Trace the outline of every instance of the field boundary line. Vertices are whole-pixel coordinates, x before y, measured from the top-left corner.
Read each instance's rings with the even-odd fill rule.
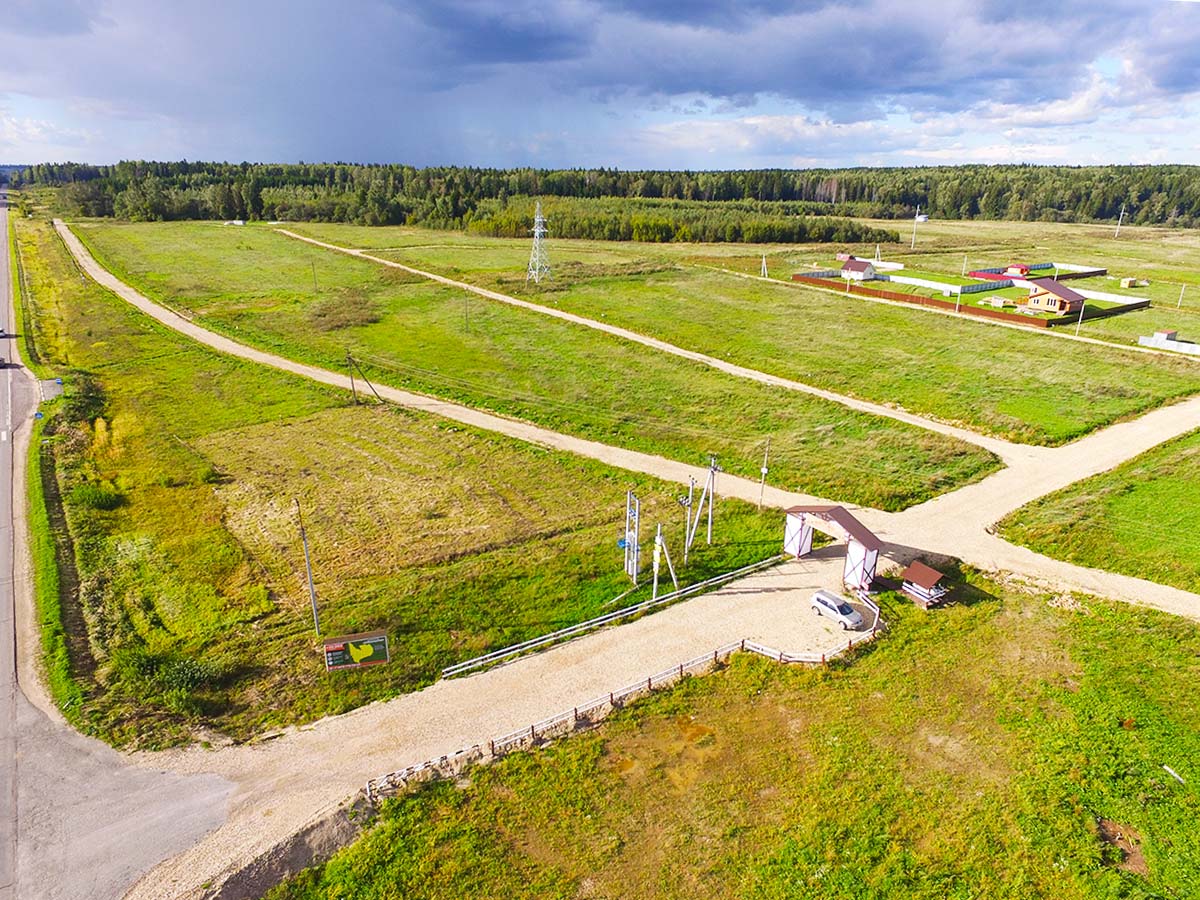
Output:
[[[343,247],[283,229],[274,229],[280,234],[312,245],[399,270],[492,300],[595,330],[709,367],[728,374],[763,384],[813,396],[859,412],[890,419],[970,443],[990,451],[1006,462],[1020,455],[1025,446],[929,418],[898,408],[858,399],[794,380],[753,369],[679,346],[644,334],[456,280],[374,255],[368,250]]]
[[[1055,328],[1042,328],[997,320],[985,317],[965,316],[961,313],[921,304],[896,301],[865,294],[852,293],[848,295],[870,302],[903,309],[920,311],[950,317],[959,320],[1018,330],[1023,333],[1043,335],[1116,349],[1174,358],[1187,358],[1185,354],[1102,340],[1095,338],[1070,334]],[[727,268],[690,262],[691,266],[741,278],[792,288],[806,288],[844,297],[848,292],[831,287],[825,287],[805,282],[794,282],[768,278]]]
[[[744,638],[733,641],[618,689],[518,730],[369,780],[361,792],[373,806],[383,799],[404,793],[411,787],[426,781],[456,777],[471,765],[493,762],[513,752],[537,747],[544,743],[597,725],[612,712],[632,700],[651,694],[654,690],[672,686],[687,676],[708,674],[736,652],[754,653],[781,664],[823,665],[865,643],[871,641],[887,628],[878,606],[868,598],[859,597],[875,614],[871,628],[848,635],[846,640],[820,653],[790,653]]]

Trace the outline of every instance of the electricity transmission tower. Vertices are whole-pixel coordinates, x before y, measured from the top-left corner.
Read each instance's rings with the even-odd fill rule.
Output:
[[[547,233],[546,221],[543,215],[539,199],[536,204],[533,232],[533,243],[527,271],[526,284],[531,280],[539,284],[543,277],[548,278],[552,276],[544,240]]]

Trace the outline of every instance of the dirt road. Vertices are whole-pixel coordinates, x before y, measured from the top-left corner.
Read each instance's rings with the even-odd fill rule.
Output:
[[[161,865],[134,887],[129,897],[204,896],[200,884],[217,883],[228,873],[354,792],[365,778],[490,739],[743,636],[795,652],[813,650],[826,636],[802,630],[795,610],[807,590],[840,581],[840,560],[821,559],[789,566],[641,620],[470,678],[436,684],[424,691],[295,730],[274,741],[215,752],[198,749],[133,758],[139,766],[168,768],[176,774],[211,773],[237,784],[229,820],[194,847]],[[1200,596],[1150,583],[1061,563],[1007,544],[985,530],[998,517],[1047,492],[1108,468],[1160,442],[1200,426],[1200,399],[1194,399],[1097,433],[1072,445],[1058,449],[1030,448],[1004,454],[1010,467],[980,482],[898,514],[859,509],[860,517],[890,543],[884,553],[900,562],[919,549],[953,555],[986,569],[1005,569],[1042,579],[1057,589],[1072,588],[1141,603],[1200,619]],[[700,470],[668,460],[556,434],[541,428],[383,386],[379,392],[391,401],[534,442],[565,449],[621,467],[681,482]],[[66,227],[59,226],[64,239],[89,275],[162,323],[220,351],[349,389],[347,377],[249,348],[197,326],[146,299],[100,268]],[[757,501],[758,482],[721,476],[720,494]],[[814,499],[768,488],[765,502],[782,508]]]

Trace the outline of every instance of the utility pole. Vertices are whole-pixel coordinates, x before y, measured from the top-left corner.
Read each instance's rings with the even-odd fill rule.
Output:
[[[348,349],[347,348],[346,359],[349,370],[350,382],[354,404],[358,406],[359,402],[355,383],[354,372],[354,362]]]
[[[315,261],[310,261],[311,268],[313,281],[314,290],[314,294],[318,292],[318,286],[316,273],[315,268]]]
[[[690,546],[690,541],[689,537],[691,529],[691,509],[693,505],[694,495],[694,490],[696,483],[694,478],[689,475],[689,488],[687,496],[678,498],[678,502],[682,506],[685,513],[684,550],[684,556],[683,561],[685,566],[687,563],[688,553]]]
[[[635,588],[638,583],[638,571],[640,567],[640,503],[632,491],[627,491],[627,500],[625,534],[623,541],[623,546],[625,553],[625,571],[630,577]]]
[[[768,278],[768,270],[766,258],[765,253],[762,257],[761,276],[763,279]]]
[[[662,532],[662,525],[658,524],[656,534],[653,561],[653,573],[652,600],[656,600],[658,596],[658,585],[660,569],[660,557],[665,556],[667,565],[675,591],[679,590],[678,582]]]
[[[1079,319],[1078,319],[1075,333],[1075,337],[1079,335],[1080,330],[1084,315],[1084,312],[1086,308],[1086,298],[1081,306]]]
[[[464,304],[464,321],[466,333],[470,334],[469,310],[470,294],[464,290],[463,294]]]
[[[768,436],[765,444],[763,463],[761,468],[760,495],[757,507],[761,510],[763,503],[765,488],[765,480],[768,473],[768,464],[770,441],[770,437]]]
[[[314,584],[308,544],[305,529],[303,523],[300,504],[298,498],[294,498],[304,554],[307,576],[307,581],[316,636],[321,636],[317,599]]]
[[[914,217],[912,239],[911,245],[910,249],[915,249],[915,243],[917,231],[917,225],[920,215],[920,207],[918,203]]]
[[[1181,285],[1181,289],[1179,297],[1177,303],[1177,309],[1181,308],[1182,301],[1186,287],[1186,285]]]
[[[1114,239],[1118,238],[1121,226],[1122,225],[1125,212],[1125,204],[1123,204],[1120,213],[1118,222],[1114,236]]]
[[[968,259],[967,255],[964,255],[963,263],[962,268],[962,276],[965,277],[967,272],[967,259]]]
[[[551,271],[544,242],[548,231],[539,200],[536,202],[531,255],[527,269],[526,284],[532,279],[538,285],[543,277],[551,278]]]

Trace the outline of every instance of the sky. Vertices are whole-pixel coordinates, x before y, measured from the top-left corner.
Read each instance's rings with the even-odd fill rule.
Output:
[[[14,0],[9,0],[0,18],[0,163],[142,159],[389,162],[443,165],[700,169],[1025,162],[1074,164],[1171,162],[1200,164],[1200,3],[1193,0],[748,0],[735,4],[704,0],[342,0],[336,3],[284,0]]]

